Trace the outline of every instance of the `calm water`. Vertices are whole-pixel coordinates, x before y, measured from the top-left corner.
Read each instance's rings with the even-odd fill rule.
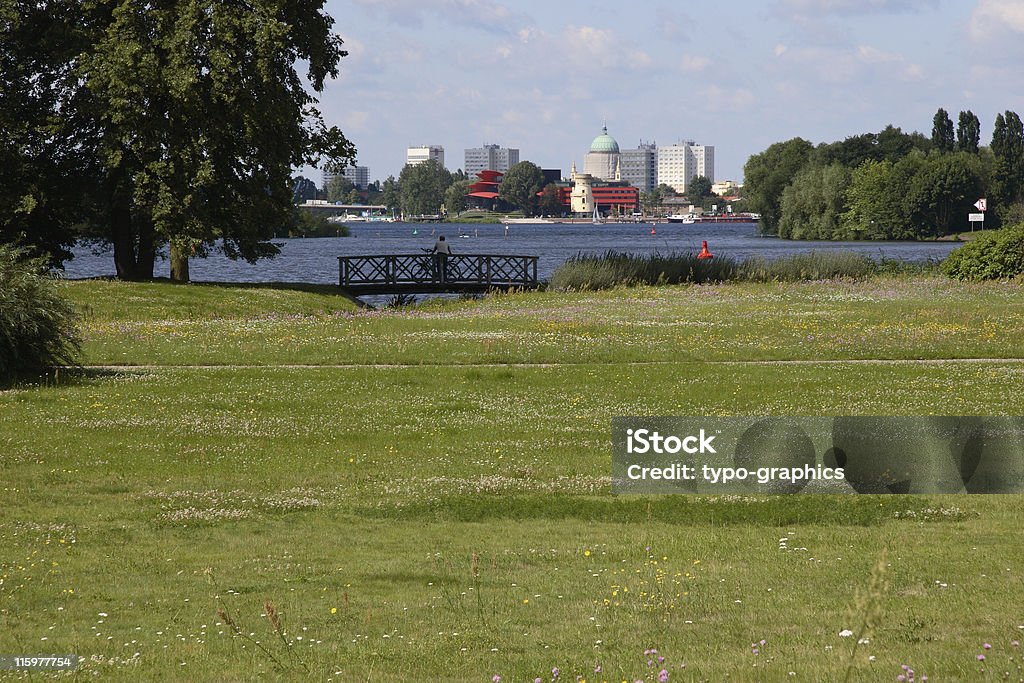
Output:
[[[568,258],[579,253],[602,253],[609,250],[639,254],[699,251],[702,239],[706,239],[713,254],[740,259],[753,255],[775,258],[800,252],[844,250],[862,253],[877,259],[883,257],[915,262],[943,259],[958,244],[950,242],[807,242],[758,237],[755,224],[658,224],[654,235],[650,224],[510,225],[507,232],[501,224],[468,225],[391,223],[354,225],[352,236],[344,238],[288,239],[274,240],[281,245],[281,255],[254,265],[216,255],[203,259],[194,259],[189,266],[193,281],[253,282],[279,281],[337,284],[338,280],[338,256],[351,255],[418,253],[433,246],[437,235],[445,235],[456,254],[538,255],[538,277],[545,279]],[[74,279],[115,274],[111,253],[96,255],[87,247],[76,248],[76,258],[66,264],[66,277]],[[169,273],[169,262],[161,260],[157,262],[156,275],[166,277]]]

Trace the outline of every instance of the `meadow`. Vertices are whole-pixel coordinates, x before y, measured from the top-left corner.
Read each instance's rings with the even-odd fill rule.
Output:
[[[1022,496],[611,496],[610,420],[616,415],[1022,415],[1024,410],[1024,282],[956,283],[932,274],[832,281],[620,288],[602,292],[541,292],[430,302],[403,310],[361,311],[329,289],[75,282],[60,284],[83,312],[84,366],[44,383],[0,392],[0,654],[74,654],[83,658],[76,675],[116,680],[551,681],[806,681],[1022,679],[1020,640],[1024,633],[1024,561],[1019,536],[1024,513]]]

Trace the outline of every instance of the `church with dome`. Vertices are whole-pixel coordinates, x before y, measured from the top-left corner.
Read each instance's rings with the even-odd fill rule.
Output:
[[[602,133],[594,139],[584,159],[584,173],[589,175],[595,179],[607,181],[621,181],[620,156],[620,150],[617,141],[608,134],[606,124],[602,129]]]

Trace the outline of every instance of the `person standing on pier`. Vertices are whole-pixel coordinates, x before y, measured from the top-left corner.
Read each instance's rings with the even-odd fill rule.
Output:
[[[431,252],[434,256],[434,277],[442,282],[445,282],[446,265],[447,257],[452,254],[450,246],[446,241],[444,234],[438,237]]]

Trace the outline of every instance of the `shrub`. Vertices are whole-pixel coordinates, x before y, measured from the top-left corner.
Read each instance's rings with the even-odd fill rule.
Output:
[[[970,281],[1012,278],[1024,273],[1024,224],[1017,224],[981,236],[952,252],[941,265],[942,271],[951,278]]]
[[[15,379],[39,374],[55,366],[76,364],[80,346],[76,313],[71,303],[61,296],[48,274],[44,259],[28,259],[23,250],[0,245],[0,383],[8,383]]]

